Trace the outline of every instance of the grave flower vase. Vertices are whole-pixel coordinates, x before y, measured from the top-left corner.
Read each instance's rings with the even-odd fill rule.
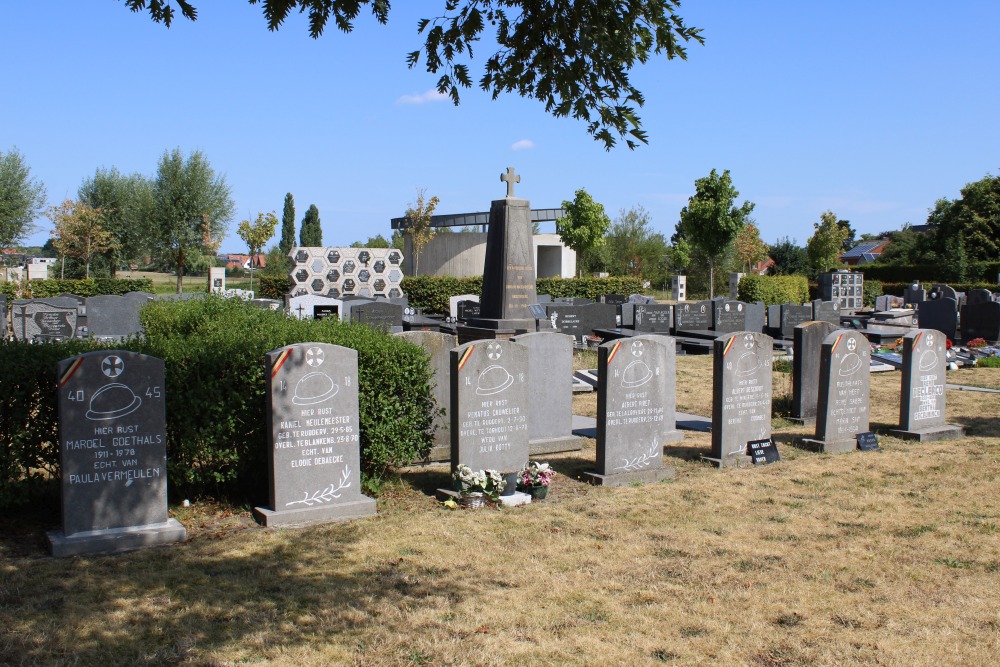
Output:
[[[532,485],[525,487],[525,491],[531,496],[533,500],[541,500],[546,499],[549,487],[546,485],[537,484],[539,485]]]

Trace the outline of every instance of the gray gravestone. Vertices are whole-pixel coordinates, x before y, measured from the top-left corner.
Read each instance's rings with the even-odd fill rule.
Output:
[[[674,311],[674,327],[676,331],[701,331],[710,330],[712,326],[713,306],[712,301],[701,301],[693,303],[676,304]]]
[[[782,338],[792,338],[796,327],[807,322],[812,321],[813,315],[813,305],[805,305],[783,304],[781,310],[779,330]]]
[[[957,438],[964,436],[964,430],[957,426],[946,424],[946,343],[944,335],[937,331],[929,330],[916,330],[903,335],[901,399],[900,404],[900,424],[898,428],[890,431],[892,435],[906,439],[926,441]]]
[[[793,332],[793,391],[792,420],[802,423],[810,424],[815,422],[817,410],[819,375],[822,342],[836,327],[829,322],[813,321],[796,326]]]
[[[905,304],[919,304],[926,300],[926,291],[921,287],[919,283],[914,283],[905,289],[903,298]]]
[[[933,284],[931,289],[928,295],[928,299],[933,300],[938,300],[948,298],[958,301],[958,295],[955,289],[945,284]]]
[[[451,442],[449,409],[451,381],[450,352],[457,344],[456,336],[438,332],[422,331],[411,331],[394,334],[399,337],[426,350],[430,357],[430,365],[433,375],[431,392],[435,405],[433,445],[427,460],[434,462],[449,461]]]
[[[676,428],[676,397],[675,342],[671,337],[646,335],[604,343],[598,349],[598,399],[596,472],[588,473],[591,483],[612,486],[619,486],[636,482],[653,482],[674,476],[674,468],[663,466],[663,443],[680,441],[684,437]]]
[[[466,465],[475,470],[493,470],[505,474],[514,474],[527,464],[529,456],[528,350],[520,344],[502,340],[480,340],[459,346],[450,352],[451,375],[450,417],[451,421],[451,467],[453,472],[460,465]],[[504,493],[510,493],[514,489],[508,488]]]
[[[991,301],[962,306],[961,311],[961,317],[962,339],[967,343],[976,338],[983,338],[987,343],[994,344],[1000,341],[1000,303],[990,300]]]
[[[821,355],[819,389],[815,438],[802,439],[806,446],[823,452],[836,454],[857,450],[857,434],[869,431],[870,403],[870,376],[871,352],[868,339],[858,331],[839,329],[830,333],[823,341]]]
[[[12,330],[15,339],[28,341],[39,340],[59,340],[73,338],[76,333],[78,317],[78,307],[75,300],[62,297],[44,299],[14,300],[11,306]]]
[[[766,307],[764,302],[746,303],[745,324],[745,330],[760,333],[764,332],[766,316]]]
[[[358,379],[357,351],[327,343],[301,343],[273,350],[265,356],[270,454],[269,477],[269,508],[254,508],[255,519],[267,526],[316,523],[354,518],[376,514],[376,502],[361,493]]]
[[[621,294],[608,294],[601,297],[600,301],[603,303],[615,305],[621,305],[626,303],[628,298],[627,295]]]
[[[512,338],[513,341],[526,347],[528,351],[528,398],[529,454],[534,455],[582,449],[582,440],[572,434],[573,339],[564,333],[540,332],[519,335]]]
[[[626,318],[630,320],[634,331],[654,333],[670,333],[672,326],[672,316],[673,306],[666,304],[627,304],[622,307],[623,325]],[[630,315],[626,316],[626,310],[632,311]]]
[[[167,514],[167,487],[164,364],[161,359],[128,351],[101,350],[87,353],[61,361],[58,365],[58,398],[62,501],[62,530],[49,532],[48,539],[53,555],[59,556],[120,551],[186,540],[186,529]]]
[[[934,299],[929,299],[921,303],[917,312],[919,329],[933,329],[941,332],[951,340],[955,340],[958,322],[957,300],[946,296]]]
[[[474,294],[463,294],[449,297],[449,312],[450,316],[457,319],[459,315],[458,310],[458,303],[461,301],[473,301],[479,304],[479,296]]]
[[[139,310],[149,299],[138,297],[130,297],[111,295],[100,295],[86,298],[88,328],[91,338],[106,338],[119,339],[138,334],[143,331],[139,316]]]
[[[970,290],[967,297],[966,305],[976,305],[984,303],[988,303],[993,301],[993,295],[990,290],[981,288]]]
[[[361,323],[373,328],[385,331],[397,331],[402,327],[403,313],[403,307],[397,304],[382,302],[371,302],[351,307],[350,313],[351,321]]]
[[[617,325],[617,309],[615,305],[594,303],[583,305],[557,304],[545,305],[546,314],[552,326],[561,332],[579,339],[593,334],[595,329],[614,329]]]
[[[560,297],[553,300],[553,303],[559,304],[579,306],[589,305],[595,303],[593,300],[582,297]]]
[[[713,322],[712,329],[718,333],[727,333],[740,331],[744,331],[746,327],[746,303],[739,301],[735,301],[724,299],[717,299],[712,301],[713,311]]]
[[[840,328],[841,307],[839,302],[835,301],[812,300],[813,312],[812,321],[823,321],[828,322],[836,328]]]
[[[708,460],[721,467],[745,465],[750,461],[747,451],[748,441],[768,439],[771,435],[772,361],[773,338],[762,333],[752,332],[736,332],[726,336],[720,336],[714,341],[713,362],[712,452]]]

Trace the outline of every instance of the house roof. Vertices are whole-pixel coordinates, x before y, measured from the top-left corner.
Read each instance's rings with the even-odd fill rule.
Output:
[[[841,255],[842,260],[857,258],[859,259],[863,258],[869,261],[873,258],[878,256],[888,243],[888,239],[883,238],[869,241],[864,241]]]

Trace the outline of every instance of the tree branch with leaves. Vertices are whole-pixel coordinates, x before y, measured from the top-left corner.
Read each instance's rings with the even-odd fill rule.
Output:
[[[437,233],[436,229],[431,226],[431,220],[440,200],[436,196],[426,199],[424,189],[418,189],[416,204],[410,204],[404,215],[406,219],[405,230],[410,237],[413,250],[413,276],[419,275],[419,257],[423,249]]]
[[[45,215],[53,222],[54,228],[52,233],[53,245],[61,255],[76,258],[85,263],[85,277],[89,278],[90,263],[94,256],[116,249],[119,245],[111,233],[103,228],[104,212],[83,201],[65,200],[62,204],[49,208]]]

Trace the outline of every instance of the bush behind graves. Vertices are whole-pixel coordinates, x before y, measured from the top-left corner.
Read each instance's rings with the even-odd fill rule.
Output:
[[[274,349],[299,342],[327,342],[358,351],[361,454],[363,472],[369,479],[380,479],[391,467],[407,465],[429,453],[431,421],[430,374],[425,353],[418,347],[360,325],[344,324],[331,318],[320,320],[296,320],[277,312],[255,308],[241,301],[211,297],[181,302],[165,301],[151,303],[140,313],[146,334],[141,351],[164,359],[167,378],[168,465],[172,483],[187,492],[228,493],[260,497],[266,477],[268,444],[264,355]]]
[[[287,275],[273,276],[275,275],[260,275],[257,289],[255,290],[256,294],[259,298],[281,299],[291,290],[292,284],[291,278]]]
[[[464,294],[470,294],[481,295],[482,287],[482,276],[460,278],[447,276],[417,276],[404,278],[401,285],[403,292],[407,297],[410,306],[421,309],[426,313],[448,314],[450,307],[449,297]]]
[[[859,266],[853,268],[865,274],[866,280],[877,279],[887,282],[898,282],[908,285],[914,280],[936,283],[947,283],[955,271],[948,261],[933,264],[884,264],[878,263]],[[970,262],[967,271],[968,278],[973,282],[985,281],[990,282],[994,281],[1000,271],[1000,262]]]
[[[153,283],[150,278],[90,278],[88,279],[52,279],[23,281],[19,283],[9,282],[0,283],[0,290],[7,295],[8,299],[37,298],[52,297],[67,293],[83,297],[103,295],[122,295],[134,291],[154,292]]]
[[[879,280],[865,278],[863,285],[863,302],[864,306],[874,308],[877,297],[884,295],[884,284]]]
[[[59,463],[56,367],[61,360],[102,346],[87,340],[71,340],[53,344],[34,345],[14,340],[0,340],[0,391],[4,404],[0,414],[0,507],[23,505],[33,500],[44,487],[45,481],[58,473]]]
[[[738,291],[738,298],[742,301],[749,303],[760,301],[768,305],[787,303],[801,304],[809,300],[809,288],[808,279],[804,276],[767,276],[747,275],[740,280]]]

